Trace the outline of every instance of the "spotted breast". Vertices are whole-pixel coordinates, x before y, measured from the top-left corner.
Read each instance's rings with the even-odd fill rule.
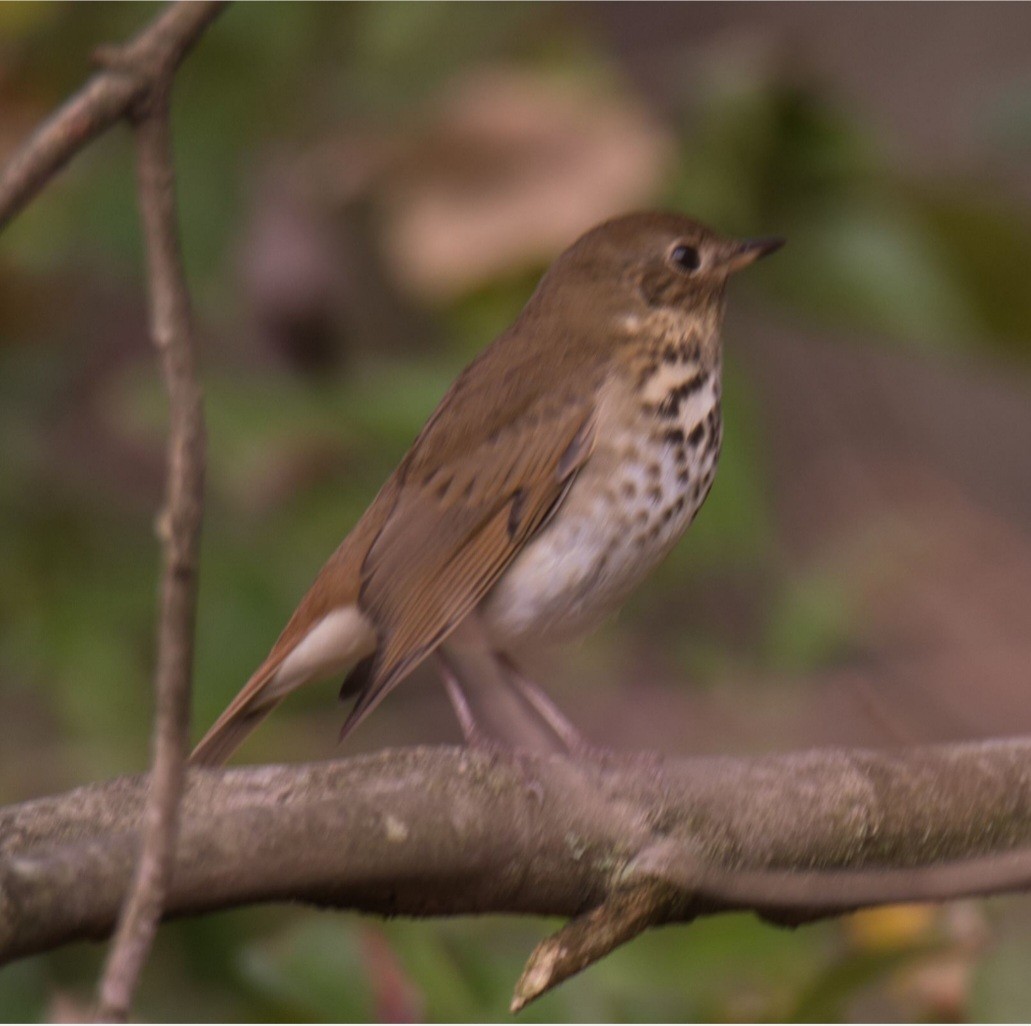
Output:
[[[605,386],[599,408],[595,451],[574,481],[559,513],[517,558],[486,599],[480,612],[495,644],[503,650],[525,648],[529,642],[567,639],[585,634],[618,609],[633,590],[667,554],[691,522],[712,486],[722,439],[719,352],[703,352],[689,339],[650,347]]]

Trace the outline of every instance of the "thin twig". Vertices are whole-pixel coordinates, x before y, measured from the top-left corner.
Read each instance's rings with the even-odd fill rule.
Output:
[[[157,87],[137,110],[136,136],[139,205],[146,244],[152,338],[157,349],[169,398],[170,417],[166,505],[157,524],[164,552],[158,631],[152,770],[140,855],[130,894],[124,906],[101,982],[98,1019],[121,1021],[127,1018],[134,992],[160,919],[173,864],[188,739],[200,538],[203,507],[205,440],[201,390],[197,375],[191,313],[180,250],[170,127],[170,78]]]
[[[166,506],[158,522],[164,556],[158,629],[152,774],[137,867],[102,978],[97,1016],[105,1020],[124,1020],[162,912],[173,864],[188,735],[200,531],[203,505],[204,431],[201,393],[196,373],[190,306],[181,261],[170,134],[170,90],[179,63],[226,3],[172,3],[126,46],[97,54],[105,67],[43,125],[0,173],[0,231],[8,224],[76,153],[121,118],[131,119],[136,130],[139,203],[147,256],[152,336],[159,355],[171,406]]]
[[[774,925],[793,926],[861,909],[889,904],[941,902],[972,894],[984,895],[1031,890],[1031,846],[963,860],[917,866],[814,870],[803,867],[756,869],[714,865],[699,857],[693,846],[666,841],[643,853],[629,868],[630,877],[644,876],[640,883],[618,890],[590,913],[576,917],[535,947],[521,975],[510,1006],[514,1013],[656,924],[689,918],[675,911],[680,907],[751,910]]]
[[[708,864],[674,842],[656,847],[661,853],[657,859],[648,854],[635,862],[634,869],[667,884],[679,893],[729,906],[760,910],[764,918],[794,924],[879,904],[944,902],[975,887],[982,894],[1031,889],[1031,845],[958,861],[920,866],[917,873],[912,867],[880,866],[870,868],[850,867],[834,869],[790,868],[729,868]]]
[[[0,173],[0,232],[29,203],[57,172],[91,141],[128,114],[134,105],[154,88],[155,82],[169,78],[207,27],[226,5],[225,0],[206,0],[202,2],[179,2],[168,5],[159,16],[113,56],[100,55],[107,67],[93,76],[85,86],[53,114],[11,158]]]
[[[165,559],[158,628],[152,775],[138,864],[101,982],[98,1018],[124,1021],[160,918],[173,864],[188,735],[200,531],[203,505],[204,431],[200,389],[196,374],[190,308],[180,254],[169,121],[170,91],[178,65],[225,5],[225,0],[208,0],[196,3],[171,3],[125,47],[104,49],[96,55],[104,67],[33,135],[0,172],[0,232],[40,192],[72,157],[117,121],[127,117],[136,126],[138,189],[148,267],[152,337],[158,351],[171,405],[166,505],[158,523]]]
[[[539,943],[531,954],[514,990],[509,1010],[515,1013],[550,990],[666,918],[667,910],[678,895],[672,888],[659,882],[649,880],[615,892],[603,903],[585,914],[574,918],[557,932]]]

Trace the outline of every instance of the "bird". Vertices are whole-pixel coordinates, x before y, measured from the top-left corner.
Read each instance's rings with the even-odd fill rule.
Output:
[[[322,568],[264,661],[198,744],[190,759],[194,765],[220,765],[285,696],[309,682],[343,676],[341,696],[355,699],[340,736],[347,736],[419,663],[434,657],[467,742],[498,740],[575,752],[585,741],[539,686],[521,672],[516,659],[541,644],[579,638],[605,621],[660,562],[688,527],[712,487],[722,440],[721,399],[722,329],[727,281],[733,274],[783,246],[783,238],[730,238],[679,212],[640,212],[614,217],[586,232],[553,261],[518,317],[455,380],[379,493]]]

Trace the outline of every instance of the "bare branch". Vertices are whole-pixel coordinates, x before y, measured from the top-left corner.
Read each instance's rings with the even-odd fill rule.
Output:
[[[61,168],[91,141],[129,113],[137,102],[151,92],[157,82],[166,81],[212,21],[226,5],[225,0],[207,0],[195,3],[183,2],[171,4],[124,48],[114,52],[101,52],[100,59],[108,66],[96,75],[49,118],[8,162],[0,175],[0,232],[27,205]]]
[[[684,922],[716,911],[750,909],[775,922],[797,923],[868,905],[999,893],[1031,887],[1031,739],[891,751],[819,751],[753,759],[645,760],[633,757],[577,762],[558,757],[508,757],[454,749],[414,749],[315,765],[190,772],[166,915],[175,917],[256,902],[294,901],[387,914],[426,915],[502,912],[580,917],[535,955],[516,1000],[524,1002],[654,922]],[[0,811],[0,962],[110,932],[135,858],[136,834],[144,802],[144,780],[126,778]]]
[[[0,230],[39,192],[71,157],[120,118],[130,118],[136,130],[139,199],[147,257],[152,333],[171,402],[166,506],[158,522],[165,558],[158,628],[152,780],[138,865],[101,984],[98,1017],[122,1021],[127,1017],[133,993],[155,933],[173,863],[188,734],[200,532],[202,516],[205,441],[200,387],[196,375],[191,313],[180,254],[170,131],[170,92],[177,67],[225,3],[172,3],[124,48],[108,49],[98,55],[106,67],[39,129],[0,174]]]
[[[125,1021],[135,989],[157,928],[172,869],[188,741],[200,538],[203,510],[205,435],[201,391],[197,375],[191,313],[180,250],[170,127],[170,79],[165,79],[135,108],[139,205],[146,245],[152,333],[169,396],[170,419],[166,505],[158,522],[164,557],[158,628],[152,775],[139,861],[101,981],[98,1019]]]
[[[555,934],[540,942],[532,953],[516,985],[510,1009],[515,1014],[529,1003],[652,926],[665,921],[678,893],[672,888],[656,881],[648,880],[622,890],[617,890],[600,905],[582,916],[576,917]]]

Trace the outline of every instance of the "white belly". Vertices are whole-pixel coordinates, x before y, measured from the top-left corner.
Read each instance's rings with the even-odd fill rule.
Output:
[[[617,433],[595,450],[553,519],[533,542],[517,557],[482,604],[481,614],[498,648],[519,648],[535,641],[560,640],[585,634],[616,610],[671,549],[691,521],[711,487],[719,451],[720,433],[718,397],[713,390],[704,397],[708,402],[686,404],[680,417],[658,421],[652,418],[632,432]],[[693,445],[687,440],[700,422],[705,428]]]

